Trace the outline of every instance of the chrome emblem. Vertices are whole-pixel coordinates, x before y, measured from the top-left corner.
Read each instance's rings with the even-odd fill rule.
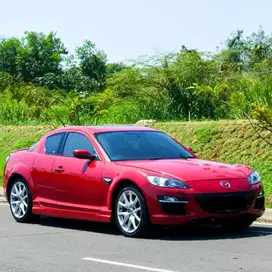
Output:
[[[219,183],[221,184],[220,185],[225,188],[230,188],[231,186],[231,184],[229,182],[223,181]]]
[[[103,177],[103,180],[108,184],[113,180],[111,178]]]

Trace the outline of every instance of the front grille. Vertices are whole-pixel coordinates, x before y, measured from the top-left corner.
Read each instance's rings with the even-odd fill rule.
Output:
[[[254,197],[254,191],[246,191],[248,192],[229,193],[207,194],[199,194],[195,196],[195,198],[200,207],[207,212],[212,213],[232,213],[240,211],[243,211],[249,208],[252,204]]]

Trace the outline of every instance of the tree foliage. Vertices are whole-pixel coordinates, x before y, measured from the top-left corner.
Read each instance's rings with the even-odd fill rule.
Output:
[[[224,48],[216,53],[207,53],[181,46],[180,51],[162,56],[149,57],[130,63],[108,63],[107,56],[103,50],[99,50],[93,42],[86,40],[82,45],[77,47],[74,54],[69,53],[60,39],[54,32],[47,34],[32,32],[26,32],[22,38],[0,38],[0,123],[43,122],[70,123],[74,124],[97,123],[130,123],[142,118],[146,119],[169,120],[237,119],[242,118],[259,120],[255,124],[258,130],[263,130],[272,133],[272,37],[260,29],[246,37],[242,30],[238,30],[226,39]]]
[[[76,50],[76,54],[79,60],[79,66],[81,70],[82,75],[88,77],[92,82],[94,91],[99,91],[103,90],[106,72],[106,59],[107,61],[106,55],[103,51],[95,49],[95,44],[94,44],[90,41],[85,41],[83,45],[78,47]]]

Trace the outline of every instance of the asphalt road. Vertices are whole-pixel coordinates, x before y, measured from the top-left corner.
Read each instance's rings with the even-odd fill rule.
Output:
[[[158,230],[148,239],[138,239],[126,238],[119,234],[111,225],[61,219],[43,218],[36,224],[24,224],[16,223],[10,214],[9,207],[4,203],[0,203],[0,272],[18,271],[23,272],[59,272],[63,271],[68,272],[90,271],[99,272],[117,271],[126,272],[143,271],[172,272],[203,271],[208,272],[243,271],[272,271],[272,226],[253,225],[247,232],[237,235],[227,235],[216,229],[199,227],[181,228],[177,230]]]

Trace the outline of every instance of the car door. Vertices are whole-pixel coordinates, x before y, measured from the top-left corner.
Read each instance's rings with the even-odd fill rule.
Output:
[[[81,133],[75,132],[69,132],[60,156],[54,161],[53,170],[54,182],[56,191],[57,203],[59,208],[68,209],[66,208],[83,211],[83,210],[94,212],[99,211],[104,204],[105,206],[105,201],[108,189],[108,185],[102,181],[102,173],[104,162],[99,159],[88,164],[88,160],[75,158],[72,152],[77,149],[82,149],[87,150],[93,154],[97,154],[89,137]]]
[[[55,159],[57,158],[59,153],[62,141],[64,139],[65,133],[57,133],[46,137],[44,145],[44,150],[36,155],[31,172],[31,176],[35,186],[35,190],[34,201],[37,201],[40,205],[47,206],[55,206],[56,202],[55,193],[55,185],[53,179],[53,172],[52,172]]]

